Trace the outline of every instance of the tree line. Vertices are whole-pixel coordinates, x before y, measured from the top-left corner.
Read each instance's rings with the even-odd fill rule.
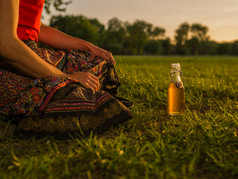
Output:
[[[113,18],[109,20],[106,26],[100,22],[95,18],[88,18],[82,15],[78,16],[66,16],[59,15],[51,17],[50,24],[53,27],[70,35],[83,39],[110,51],[114,54],[135,55],[238,55],[238,40],[231,42],[226,42],[220,43],[211,40],[208,34],[209,28],[203,24],[197,23],[190,24],[186,23],[182,23],[175,31],[175,34],[173,42],[169,37],[165,37],[165,29],[161,27],[155,26],[152,24],[142,20],[136,20],[132,23],[122,21],[117,18]]]

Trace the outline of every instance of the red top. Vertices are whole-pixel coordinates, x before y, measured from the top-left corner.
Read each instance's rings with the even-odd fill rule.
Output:
[[[19,11],[19,18],[17,32],[19,39],[23,40],[27,40],[29,39],[38,42],[38,37],[40,30],[40,23],[42,11],[43,10],[44,0],[20,0]]]

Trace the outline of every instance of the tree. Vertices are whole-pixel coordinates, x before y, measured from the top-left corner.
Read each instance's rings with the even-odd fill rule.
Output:
[[[161,28],[157,27],[153,27],[153,25],[147,22],[141,20],[137,20],[132,24],[127,23],[126,28],[128,35],[127,41],[125,43],[132,53],[133,54],[143,54],[143,48],[145,44],[147,41],[148,40],[156,39],[157,38],[165,33],[165,30]]]
[[[190,25],[189,24],[185,22],[184,24],[183,22],[175,32],[175,38],[176,42],[175,49],[175,53],[180,55],[184,55],[185,53],[185,46],[184,48],[185,42],[186,42],[188,38],[188,34],[190,29]]]
[[[206,48],[206,42],[209,41],[209,36],[207,34],[209,29],[207,29],[209,28],[203,25],[198,23],[195,23],[191,25],[191,39],[193,39],[194,45],[193,43],[193,47],[196,53],[198,54],[202,54],[202,55],[206,54],[207,49]]]
[[[51,20],[50,21],[50,26],[51,26],[67,34],[89,41],[97,45],[100,44],[101,39],[100,38],[100,33],[99,29],[101,29],[102,32],[104,27],[103,25],[100,25],[99,21],[98,21],[94,19],[90,20],[83,16],[63,16],[59,15],[57,16],[52,16]]]
[[[186,52],[190,55],[197,55],[199,53],[198,50],[200,45],[198,39],[195,37],[190,38],[192,39],[186,40],[185,44]]]
[[[238,55],[238,40],[237,40],[233,42],[231,46],[231,55]]]
[[[105,38],[106,38],[106,33],[105,26],[98,21],[99,20],[95,18],[93,19],[87,19],[90,21],[91,25],[93,25],[97,30],[98,34],[95,40],[96,40],[97,44],[97,45],[102,46],[103,46]]]
[[[177,45],[178,43],[184,45],[188,37],[188,33],[190,29],[190,25],[189,24],[185,22],[184,24],[183,22],[175,32],[175,38]]]
[[[104,43],[104,47],[108,50],[112,52],[114,54],[121,54],[123,50],[123,45],[125,41],[126,37],[126,28],[123,22],[116,18],[113,18],[108,21],[108,27],[106,31],[106,37]]]
[[[138,20],[137,20],[132,24],[127,24],[128,40],[129,47],[126,47],[130,49],[133,54],[143,54],[143,48],[145,44],[148,39],[148,35],[147,35],[150,30],[151,32],[151,27],[152,25],[144,21]]]
[[[144,48],[144,53],[150,55],[154,55],[159,54],[161,50],[161,46],[160,41],[156,40],[149,40],[145,43]]]
[[[217,44],[217,42],[208,40],[209,41],[205,41],[203,44],[204,48],[205,51],[203,52],[207,55],[217,55],[218,42]]]
[[[199,54],[203,55],[207,54],[207,51],[206,46],[208,45],[209,37],[207,34],[209,29],[205,26],[201,24],[197,23],[193,23],[192,26],[185,22],[184,24],[183,22],[175,32],[175,38],[176,42],[175,49],[175,53],[180,55],[184,55],[188,54],[191,55],[195,55]]]
[[[161,48],[161,54],[164,55],[170,55],[171,54],[172,46],[170,38],[165,38],[167,39],[160,40]]]
[[[71,3],[73,1],[69,0],[68,1],[62,0],[45,0],[44,4],[44,8],[46,11],[46,13],[50,14],[50,8],[52,4],[53,4],[53,5],[57,11],[63,11],[63,12],[67,9],[64,7],[63,9],[62,5],[67,5]]]
[[[231,51],[231,44],[226,42],[222,43],[221,43],[218,45],[217,52],[219,55],[229,55]]]
[[[156,27],[153,28],[153,25],[150,30],[148,36],[149,34],[149,38],[153,39],[157,39],[161,36],[164,36],[165,32],[165,29],[164,28]]]
[[[195,23],[191,25],[191,31],[192,35],[191,33],[192,38],[196,38],[199,42],[203,42],[209,40],[209,36],[207,34],[209,29],[207,28],[209,27],[203,26],[204,25],[197,23]]]

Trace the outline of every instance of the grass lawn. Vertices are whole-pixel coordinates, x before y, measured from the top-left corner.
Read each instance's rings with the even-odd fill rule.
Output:
[[[117,69],[121,79],[120,96],[127,98],[133,102],[131,109],[134,115],[132,119],[120,124],[101,135],[92,135],[88,138],[59,141],[49,137],[41,139],[19,139],[9,136],[8,129],[12,126],[1,122],[0,127],[0,178],[238,178],[238,57],[153,57],[141,56],[137,57],[117,56]],[[185,114],[177,117],[171,117],[166,114],[167,98],[167,90],[170,80],[169,74],[170,66],[172,62],[180,62],[185,79],[185,101],[186,107]]]

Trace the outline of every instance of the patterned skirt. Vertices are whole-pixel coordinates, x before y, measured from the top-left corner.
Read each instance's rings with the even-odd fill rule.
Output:
[[[100,82],[100,90],[94,93],[91,89],[85,87],[77,81],[68,78],[60,77],[48,77],[37,79],[30,78],[23,75],[18,72],[6,63],[6,59],[0,56],[0,114],[6,115],[5,119],[10,119],[16,126],[15,135],[32,136],[42,136],[51,135],[57,138],[68,138],[77,135],[87,135],[92,131],[97,133],[101,133],[116,124],[131,117],[132,115],[127,107],[114,97],[120,84],[118,76],[114,66],[109,64],[103,59],[99,57],[95,57],[90,52],[82,50],[65,50],[55,51],[37,47],[36,42],[28,40],[25,43],[36,53],[43,59],[52,65],[64,72],[70,74],[77,71],[88,71],[98,77]]]

